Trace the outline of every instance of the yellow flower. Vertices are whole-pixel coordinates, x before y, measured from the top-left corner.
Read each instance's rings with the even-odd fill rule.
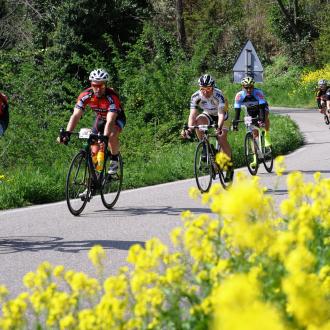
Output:
[[[232,162],[230,158],[223,152],[220,152],[216,154],[216,161],[219,166],[225,171],[227,171],[229,167],[233,166],[232,165]]]
[[[89,250],[88,256],[91,261],[96,268],[101,268],[103,267],[103,263],[106,258],[106,254],[105,251],[101,245],[94,245],[90,251]]]
[[[76,324],[76,320],[72,314],[68,314],[70,315],[67,315],[60,320],[60,330],[65,330],[74,329]]]
[[[65,269],[63,265],[58,265],[60,266],[56,266],[53,271],[53,275],[58,278],[62,278],[64,275]]]
[[[286,170],[286,167],[284,161],[285,160],[284,156],[279,156],[277,157],[276,157],[274,162],[275,168],[275,172],[278,176],[282,176],[284,171]]]
[[[0,303],[8,296],[9,292],[7,288],[5,287],[7,286],[1,285],[0,286]]]
[[[285,328],[279,312],[275,307],[269,304],[262,302],[260,297],[261,295],[259,284],[255,280],[255,276],[250,276],[247,274],[236,274],[226,279],[215,292],[213,296],[215,315],[214,321],[212,326],[212,330],[261,330],[265,329],[270,330],[284,330]]]

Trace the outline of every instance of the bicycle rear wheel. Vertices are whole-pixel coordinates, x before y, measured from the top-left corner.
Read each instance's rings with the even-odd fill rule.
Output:
[[[263,163],[265,168],[268,173],[272,172],[273,166],[273,155],[272,150],[270,146],[266,147],[265,144],[265,139],[264,135],[265,133],[263,131],[261,138],[261,144],[262,152],[264,156],[263,159]]]
[[[90,171],[88,165],[86,151],[80,151],[73,159],[70,166],[67,176],[66,181],[66,199],[69,210],[73,215],[77,216],[82,212],[86,205],[89,199],[90,195]]]
[[[256,175],[258,170],[259,165],[259,161],[258,157],[256,153],[257,148],[258,148],[254,139],[252,135],[252,133],[248,132],[245,136],[244,148],[246,164],[249,171],[251,175]]]
[[[118,170],[116,174],[108,174],[108,170],[111,161],[109,156],[107,156],[103,171],[103,180],[101,186],[101,197],[103,205],[107,208],[110,209],[115,205],[119,197],[121,191],[123,178],[123,163],[121,155],[119,153],[118,158]]]
[[[208,143],[202,141],[198,143],[195,153],[194,167],[195,177],[198,188],[201,192],[206,192],[210,189],[212,182],[212,165],[210,153]]]

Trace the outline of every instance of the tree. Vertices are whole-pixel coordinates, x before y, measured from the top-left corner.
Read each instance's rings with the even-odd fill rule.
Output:
[[[184,21],[183,16],[183,1],[181,0],[176,0],[176,16],[177,26],[178,40],[180,45],[184,48],[186,47],[186,37]]]

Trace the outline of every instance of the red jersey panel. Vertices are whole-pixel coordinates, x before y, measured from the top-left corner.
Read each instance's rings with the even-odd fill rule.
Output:
[[[123,110],[119,99],[117,95],[109,88],[107,88],[104,96],[100,98],[96,97],[93,92],[91,87],[84,91],[78,96],[77,101],[75,107],[80,109],[85,110],[86,106],[89,106],[95,113],[96,111],[97,116],[106,117],[108,112],[114,112],[121,113]]]

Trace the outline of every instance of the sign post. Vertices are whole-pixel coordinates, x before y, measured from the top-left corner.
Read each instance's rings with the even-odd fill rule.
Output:
[[[249,39],[242,49],[233,68],[233,82],[238,83],[246,76],[252,76],[256,82],[263,82],[263,67],[253,46],[251,41]]]

